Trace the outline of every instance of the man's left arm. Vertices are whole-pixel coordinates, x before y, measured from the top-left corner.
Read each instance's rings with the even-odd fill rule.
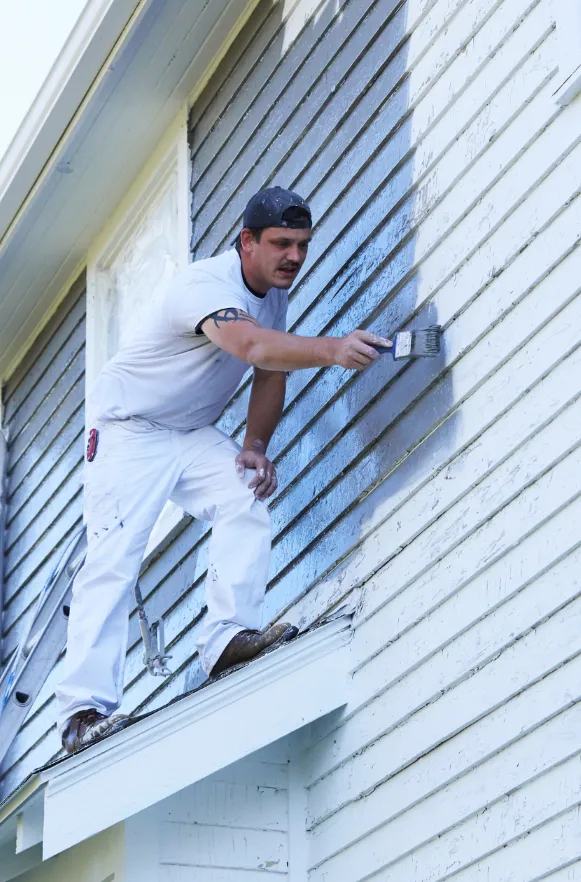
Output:
[[[286,373],[279,371],[272,371],[255,368],[248,411],[246,433],[242,451],[236,458],[237,473],[244,478],[244,468],[255,469],[256,473],[248,487],[254,489],[256,498],[263,501],[273,494],[278,484],[276,473],[273,465],[266,455],[268,445],[281,417],[284,405],[286,385]]]

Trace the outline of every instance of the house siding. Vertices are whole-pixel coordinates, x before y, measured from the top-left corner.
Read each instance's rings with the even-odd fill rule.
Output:
[[[315,725],[315,739],[303,762],[308,795],[308,863],[311,882],[362,880],[565,879],[581,878],[579,719],[581,656],[579,583],[581,490],[580,327],[581,113],[577,103],[561,109],[553,100],[558,62],[554,4],[548,0],[375,0],[261,2],[191,112],[192,256],[197,259],[222,251],[238,231],[245,202],[257,188],[277,184],[295,189],[310,201],[317,228],[307,263],[289,301],[289,329],[298,334],[344,334],[361,325],[381,333],[438,323],[444,327],[444,353],[437,359],[402,364],[386,357],[360,375],[337,368],[297,372],[289,377],[285,414],[270,448],[283,486],[271,506],[275,540],[265,619],[281,615],[307,626],[347,599],[357,604],[353,643],[353,689],[345,714]],[[199,522],[185,524],[140,579],[149,612],[164,616],[175,676],[162,684],[144,675],[136,616],[131,619],[124,710],[152,709],[203,679],[194,652],[194,636],[203,618],[208,529]],[[9,789],[58,750],[50,702],[58,667],[44,686],[36,711],[10,752],[4,787]],[[218,426],[241,439],[250,389],[245,382],[222,414]]]
[[[153,808],[159,839],[159,882],[185,882],[192,879],[208,882],[256,882],[273,879],[283,882],[288,879],[289,846],[288,841],[288,763],[267,762],[252,758],[235,764],[184,790]]]
[[[579,107],[559,108],[553,98],[558,57],[553,6],[549,1],[380,3],[294,4],[284,23],[263,3],[239,41],[231,71],[225,64],[192,114],[192,252],[197,259],[225,248],[240,227],[244,202],[258,187],[279,184],[296,190],[311,203],[316,229],[308,263],[290,298],[289,328],[297,334],[342,334],[361,324],[383,334],[437,322],[444,327],[445,354],[438,360],[401,365],[385,360],[359,376],[337,369],[297,372],[289,381],[285,415],[271,447],[284,486],[271,506],[275,538],[267,618],[285,610],[293,620],[309,624],[349,596],[357,601],[352,698],[343,717],[318,724],[303,770],[308,792],[308,878],[322,882],[374,879],[572,879],[581,876],[579,722],[579,505],[581,453],[579,298]],[[243,387],[221,419],[222,427],[241,437],[249,390]]]
[[[68,294],[3,389],[3,427],[7,435],[7,504],[3,554],[4,598],[2,613],[2,663],[7,662],[18,645],[30,611],[55,564],[82,522],[82,467],[84,444],[85,290],[83,279]],[[44,700],[31,709],[29,724],[36,713],[45,707]],[[11,763],[9,758],[3,766],[3,777],[9,770]],[[20,744],[14,747],[17,755],[22,748]]]

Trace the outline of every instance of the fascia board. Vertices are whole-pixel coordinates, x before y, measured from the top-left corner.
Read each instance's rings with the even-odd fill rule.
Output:
[[[146,4],[141,0],[89,0],[25,118],[0,162],[0,240],[2,239],[91,87],[118,40],[137,10]]]
[[[35,772],[24,781],[12,794],[0,804],[0,827],[17,813],[21,811],[29,801],[37,795],[44,785],[42,774],[38,772]],[[0,833],[0,842],[2,841]]]
[[[36,806],[41,813],[44,799],[43,790],[45,786],[41,773],[34,773],[23,782],[18,789],[0,804],[0,848],[11,843],[15,855],[19,853],[19,833],[18,816],[27,812],[31,807]],[[0,882],[4,878],[10,878],[10,875],[4,877],[2,873],[3,866],[0,870]]]
[[[303,636],[287,646],[259,659],[215,684],[164,708],[114,736],[45,771],[44,860],[175,793],[347,703],[350,674],[348,644],[350,636],[349,618],[343,617]]]

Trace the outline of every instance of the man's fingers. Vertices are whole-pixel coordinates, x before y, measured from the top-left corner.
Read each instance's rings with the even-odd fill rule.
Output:
[[[254,489],[258,487],[262,483],[264,475],[259,476],[259,470],[257,470],[254,476],[248,485],[249,489]]]
[[[256,495],[257,499],[263,501],[272,495],[278,486],[278,482],[276,474],[274,471],[268,473],[262,485],[257,488]]]
[[[392,341],[387,338],[360,329],[357,333],[358,338],[363,342],[372,345],[380,345],[388,348],[392,346]]]
[[[374,361],[380,358],[379,352],[363,343],[359,343],[359,344],[352,354],[352,360],[362,367],[365,367]]]
[[[259,466],[256,470],[255,476],[248,485],[249,489],[255,489],[257,496],[262,484],[266,482],[269,483],[270,479],[270,472],[267,466]]]

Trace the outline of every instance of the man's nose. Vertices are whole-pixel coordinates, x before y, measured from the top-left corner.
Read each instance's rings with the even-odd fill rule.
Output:
[[[286,261],[296,263],[300,265],[303,261],[303,257],[298,245],[290,246],[286,253]]]

